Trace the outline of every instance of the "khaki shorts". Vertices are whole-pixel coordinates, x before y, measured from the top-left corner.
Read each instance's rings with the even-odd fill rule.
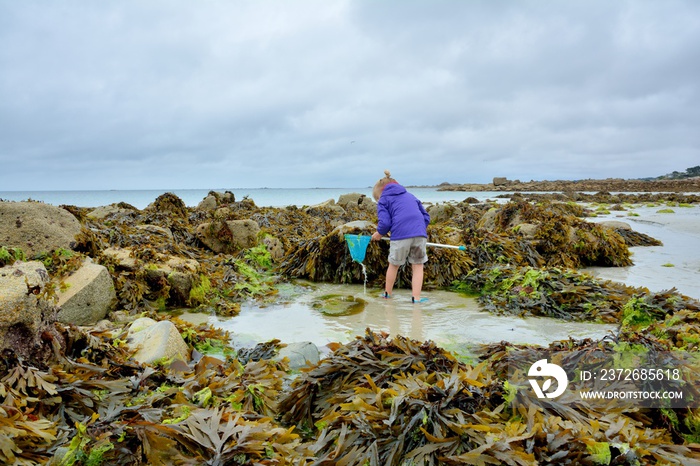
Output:
[[[401,266],[408,260],[410,264],[422,264],[428,261],[426,250],[427,237],[414,237],[410,238],[390,241],[390,248],[388,260],[392,265]]]

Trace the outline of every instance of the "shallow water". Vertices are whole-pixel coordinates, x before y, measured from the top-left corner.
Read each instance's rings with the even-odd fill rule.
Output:
[[[590,338],[598,339],[616,330],[616,325],[561,321],[557,319],[534,317],[497,316],[480,310],[475,299],[447,291],[433,291],[423,293],[430,301],[425,304],[411,304],[409,290],[398,290],[393,300],[385,300],[380,297],[381,289],[369,289],[365,292],[362,285],[343,285],[300,283],[281,292],[281,303],[264,307],[244,305],[239,315],[233,318],[223,318],[198,314],[185,314],[185,319],[196,322],[207,322],[230,332],[234,346],[239,347],[276,339],[283,342],[310,341],[321,347],[331,342],[345,343],[364,333],[366,328],[395,335],[399,334],[418,340],[432,340],[439,345],[457,353],[469,353],[472,345],[504,341],[545,345],[555,340]],[[664,242],[663,247],[632,247],[634,266],[615,268],[592,267],[585,270],[601,278],[659,291],[675,287],[682,293],[695,298],[700,297],[700,206],[689,208],[674,208],[675,214],[657,213],[663,207],[636,207],[626,212],[616,212],[594,218],[590,221],[617,220],[628,222],[635,231],[647,234]],[[635,212],[640,216],[628,216]]]
[[[423,292],[430,301],[422,304],[411,304],[410,290],[399,290],[391,300],[380,298],[380,289],[368,289],[365,295],[362,285],[302,284],[290,291],[286,303],[266,307],[244,306],[239,315],[233,318],[223,318],[198,314],[187,314],[182,317],[192,322],[206,322],[230,332],[234,346],[239,347],[276,339],[283,342],[310,341],[321,347],[331,342],[345,343],[364,333],[366,328],[387,332],[391,335],[401,335],[421,341],[429,340],[454,351],[468,353],[471,346],[475,344],[508,341],[515,343],[546,344],[554,340],[591,337],[600,338],[615,330],[616,326],[605,324],[570,322],[547,318],[523,318],[512,316],[497,316],[480,310],[475,299],[447,291]],[[342,311],[343,300],[348,310]]]
[[[634,266],[615,268],[592,267],[585,270],[601,278],[624,283],[636,287],[644,287],[654,292],[675,288],[681,293],[700,300],[700,206],[670,208],[676,213],[658,213],[665,206],[651,207],[644,206],[631,209],[626,212],[615,212],[592,219],[592,221],[617,220],[629,223],[633,230],[649,235],[663,242],[663,246],[637,247],[631,248]],[[638,216],[628,216],[635,212]]]

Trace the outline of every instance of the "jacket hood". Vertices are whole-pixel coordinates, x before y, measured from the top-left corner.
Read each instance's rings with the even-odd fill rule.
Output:
[[[406,192],[406,189],[401,185],[397,183],[390,183],[385,186],[382,192],[382,196],[385,195],[398,195],[402,194]]]

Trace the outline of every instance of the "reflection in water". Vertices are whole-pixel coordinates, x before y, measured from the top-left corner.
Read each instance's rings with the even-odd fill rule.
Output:
[[[362,285],[321,285],[300,285],[290,296],[287,303],[265,307],[244,306],[238,316],[230,318],[193,314],[182,316],[191,321],[206,321],[231,333],[234,347],[247,346],[277,338],[283,342],[310,341],[321,347],[333,341],[345,343],[364,333],[366,328],[386,332],[393,336],[398,334],[420,341],[431,340],[446,348],[466,347],[475,344],[505,341],[547,345],[550,341],[584,337],[600,338],[617,329],[614,325],[570,322],[547,318],[522,318],[514,316],[497,316],[480,310],[475,299],[447,291],[432,291],[424,294],[430,301],[419,304],[411,303],[410,290],[398,290],[394,298],[387,300],[380,297],[380,290],[369,290],[364,294]],[[328,312],[318,306],[330,296],[346,296],[345,302],[366,301],[362,312]]]

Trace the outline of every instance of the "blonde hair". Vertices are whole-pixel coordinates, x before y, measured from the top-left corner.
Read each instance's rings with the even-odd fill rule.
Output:
[[[380,197],[385,186],[390,183],[397,183],[397,181],[392,178],[389,170],[383,170],[386,176],[382,178],[375,184],[373,188],[372,195],[375,201],[378,201]]]

